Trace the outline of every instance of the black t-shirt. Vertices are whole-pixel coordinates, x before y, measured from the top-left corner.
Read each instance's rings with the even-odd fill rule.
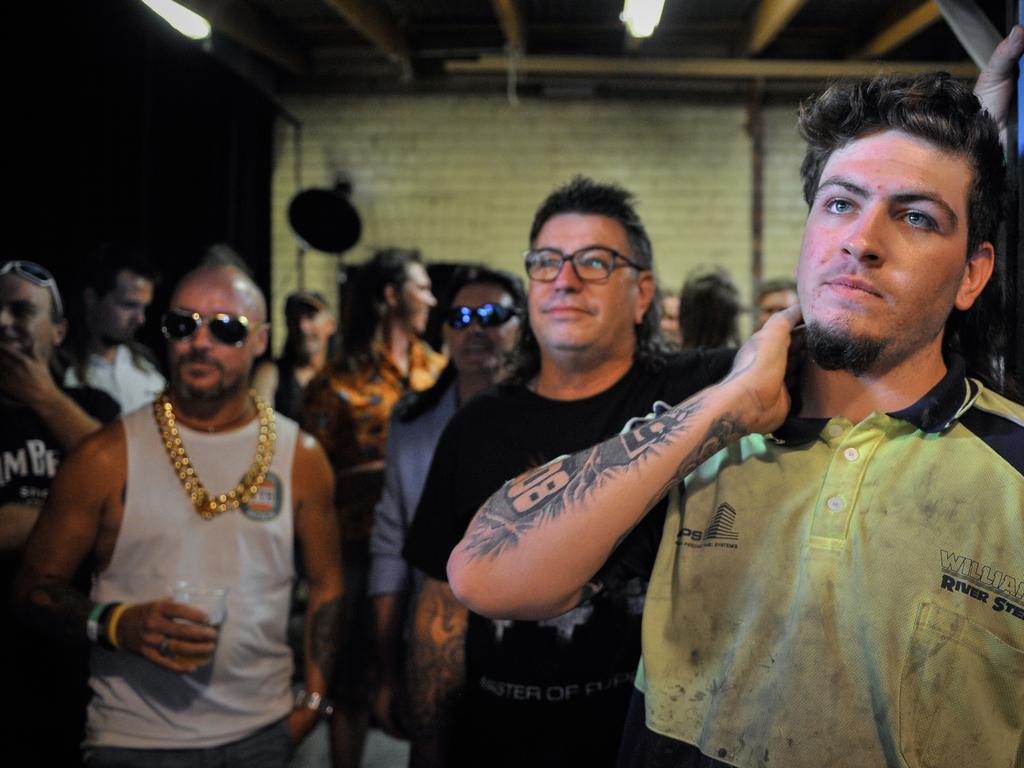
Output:
[[[33,410],[18,403],[0,400],[0,496],[0,506],[11,503],[42,505],[45,501],[51,484],[65,452],[43,421]],[[106,393],[90,387],[61,388],[87,413],[103,423],[113,421],[119,414],[118,404]],[[0,554],[0,587],[3,591],[3,603],[5,616],[14,579],[19,564],[21,552],[17,550]]]
[[[41,504],[45,501],[51,482],[65,453],[43,421],[32,409],[18,404],[0,401],[0,422],[4,426],[0,430],[0,505],[13,502],[28,504]],[[117,403],[106,393],[90,387],[76,387],[63,389],[84,411],[103,423],[113,421],[119,414]]]
[[[5,749],[13,764],[38,764],[73,766],[78,764],[78,744],[84,734],[84,712],[88,693],[86,685],[87,649],[85,645],[69,648],[47,638],[36,637],[16,621],[11,603],[11,595],[21,556],[21,549],[0,554],[0,626],[4,627],[0,648],[0,676],[17,713],[4,719]],[[0,503],[43,504],[65,452],[52,433],[34,411],[19,404],[0,401]],[[89,387],[63,389],[69,396],[90,415],[104,423],[115,420],[119,412],[117,403],[106,393]],[[86,563],[75,576],[74,583],[81,588],[87,588],[89,567]]]
[[[640,625],[646,582],[634,579],[617,585],[559,618],[539,622],[490,620],[471,613],[466,638],[467,689],[455,736],[459,764],[555,766],[585,762],[590,765],[613,765],[640,652]],[[678,354],[660,371],[653,374],[635,366],[619,382],[598,395],[573,402],[546,399],[519,385],[499,384],[465,405],[452,419],[440,440],[403,553],[411,563],[435,578],[445,579],[446,560],[479,506],[507,480],[558,456],[581,450],[618,433],[631,418],[646,415],[658,399],[674,405],[722,377],[728,370],[733,351],[697,351]],[[663,518],[666,504],[661,503],[649,514]]]

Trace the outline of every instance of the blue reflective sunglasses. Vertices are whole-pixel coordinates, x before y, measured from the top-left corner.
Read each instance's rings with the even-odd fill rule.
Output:
[[[475,317],[481,326],[485,328],[500,326],[519,313],[518,309],[499,304],[488,303],[478,307],[458,306],[450,308],[447,314],[446,323],[452,328],[457,330],[469,326],[473,321]]]

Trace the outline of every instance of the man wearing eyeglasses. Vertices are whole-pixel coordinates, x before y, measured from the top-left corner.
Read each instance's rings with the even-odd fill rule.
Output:
[[[0,623],[5,629],[0,640],[0,676],[12,700],[21,702],[13,717],[4,718],[5,753],[16,762],[31,755],[38,763],[73,765],[77,759],[87,697],[84,655],[57,653],[24,630],[11,612],[9,599],[24,546],[64,455],[107,421],[117,418],[118,406],[105,394],[92,388],[63,388],[53,368],[54,348],[63,339],[66,328],[62,298],[52,274],[36,262],[17,260],[0,263],[0,514],[0,591],[5,597],[0,604]],[[41,691],[59,686],[63,694],[56,700]],[[45,722],[34,715],[44,706],[50,709]]]
[[[265,348],[269,331],[263,294],[245,273],[233,266],[204,266],[185,276],[174,293],[162,327],[168,342],[170,385],[151,408],[141,408],[89,439],[65,461],[27,547],[16,595],[25,617],[51,635],[91,646],[91,688],[84,756],[88,766],[144,765],[187,766],[206,764],[284,768],[296,743],[332,708],[324,696],[335,653],[335,632],[341,596],[338,531],[332,507],[333,475],[325,454],[317,442],[249,391],[252,362]],[[306,625],[305,691],[296,702],[291,693],[292,657],[286,638],[296,543],[305,561],[310,591]],[[70,585],[71,572],[90,555],[97,566],[89,598]],[[196,603],[189,595],[225,596],[226,604]]]
[[[510,477],[539,466],[554,457],[584,447],[593,437],[615,435],[630,419],[647,413],[655,401],[683,397],[723,375],[731,356],[694,352],[671,357],[659,340],[651,243],[626,190],[580,177],[553,192],[536,212],[524,259],[529,282],[528,305],[510,378],[480,395],[454,415],[439,443],[403,554],[427,575],[416,604],[410,684],[413,702],[413,765],[519,766],[612,765],[639,656],[639,622],[645,584],[639,579],[559,617],[545,622],[492,621],[460,607],[444,579],[447,558],[480,503]],[[550,479],[539,474],[523,483],[524,498],[544,494]]]

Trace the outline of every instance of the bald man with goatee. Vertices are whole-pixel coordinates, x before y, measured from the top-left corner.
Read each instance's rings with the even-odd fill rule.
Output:
[[[332,707],[323,695],[335,653],[335,630],[341,591],[338,535],[333,515],[333,473],[320,445],[248,390],[252,362],[267,348],[266,299],[252,280],[236,267],[204,267],[183,277],[162,320],[168,343],[169,389],[149,408],[141,409],[88,439],[63,465],[27,549],[16,596],[25,615],[37,628],[72,642],[91,643],[91,701],[83,756],[90,767],[134,764],[184,766],[211,759],[224,766],[285,767],[295,746]],[[311,593],[305,629],[305,689],[296,700],[290,691],[293,663],[286,636],[296,540],[307,567]],[[89,597],[71,587],[73,570],[91,554],[97,565]]]

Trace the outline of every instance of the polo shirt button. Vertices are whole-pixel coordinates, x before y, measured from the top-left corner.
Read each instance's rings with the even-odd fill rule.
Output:
[[[843,455],[847,460],[852,462],[857,460],[859,457],[859,452],[854,448],[850,447],[845,450]]]
[[[835,511],[842,511],[845,507],[845,502],[842,498],[838,497],[832,497],[827,500],[827,505],[830,510]]]
[[[837,424],[832,424],[828,426],[828,434],[833,437],[836,437],[843,433],[843,428]]]

